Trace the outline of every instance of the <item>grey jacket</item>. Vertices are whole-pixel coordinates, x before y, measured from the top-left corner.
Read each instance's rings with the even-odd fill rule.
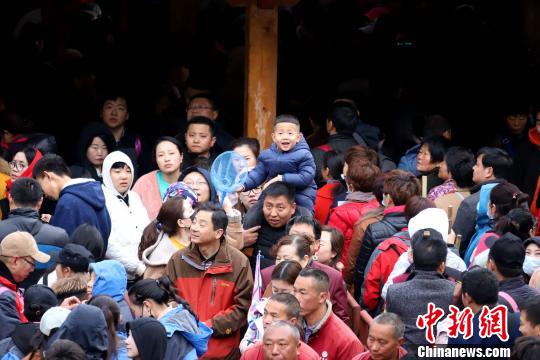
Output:
[[[417,270],[412,274],[413,278],[405,282],[394,284],[389,287],[386,300],[386,311],[395,313],[402,319],[405,324],[405,342],[404,347],[408,350],[414,350],[416,345],[427,344],[425,333],[425,329],[420,329],[416,326],[417,316],[427,314],[428,303],[433,302],[435,306],[443,309],[446,315],[453,299],[454,284],[448,280],[444,279],[440,273],[433,271],[423,271]]]

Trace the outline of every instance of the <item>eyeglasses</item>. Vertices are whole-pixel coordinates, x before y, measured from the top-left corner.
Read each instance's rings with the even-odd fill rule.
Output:
[[[257,195],[261,193],[262,191],[262,187],[259,187],[246,191],[241,192],[242,195],[247,196],[249,196],[251,192],[252,193],[255,195]]]
[[[187,185],[192,188],[192,187],[196,185],[196,186],[200,187],[208,184],[207,183],[207,182],[202,180],[201,181],[193,182],[183,182]]]
[[[37,267],[36,266],[36,263],[28,260],[26,258],[22,257],[21,259],[23,260],[29,265],[33,268]]]
[[[13,161],[9,162],[10,167],[18,171],[26,168],[29,166],[25,163],[20,161]]]

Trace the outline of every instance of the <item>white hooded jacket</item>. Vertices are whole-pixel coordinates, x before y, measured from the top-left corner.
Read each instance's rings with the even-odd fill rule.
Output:
[[[150,222],[147,212],[138,194],[134,191],[128,190],[129,207],[123,199],[117,198],[122,195],[114,187],[110,173],[113,163],[122,162],[126,163],[134,175],[134,167],[129,157],[124,153],[120,151],[114,151],[107,156],[104,161],[102,174],[103,180],[103,189],[106,201],[106,206],[110,216],[112,225],[106,256],[107,259],[115,259],[123,264],[130,279],[140,276],[145,272],[145,265],[138,257],[138,249],[143,231]],[[131,189],[133,182],[133,178],[129,187]]]

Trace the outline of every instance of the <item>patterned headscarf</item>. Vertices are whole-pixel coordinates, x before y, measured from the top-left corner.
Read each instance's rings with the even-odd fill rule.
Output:
[[[176,182],[169,187],[166,192],[164,198],[163,202],[167,201],[169,198],[176,197],[181,197],[188,201],[193,209],[197,204],[197,195],[189,186],[182,182]]]

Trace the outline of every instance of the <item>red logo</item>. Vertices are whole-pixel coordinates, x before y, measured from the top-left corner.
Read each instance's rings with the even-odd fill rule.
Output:
[[[416,324],[419,329],[426,329],[426,339],[431,343],[435,343],[435,335],[434,328],[439,320],[444,316],[444,310],[436,307],[434,303],[428,303],[428,312],[426,315],[422,315],[418,316]]]

